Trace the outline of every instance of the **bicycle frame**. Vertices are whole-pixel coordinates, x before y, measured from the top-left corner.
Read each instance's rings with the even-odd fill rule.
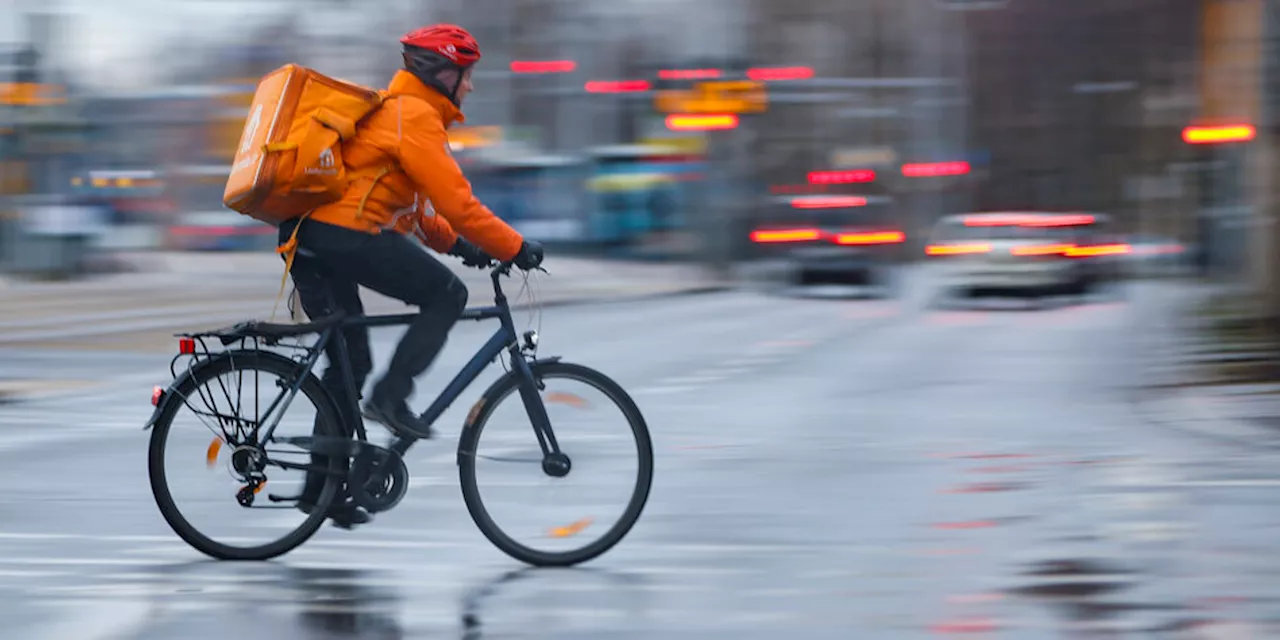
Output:
[[[500,326],[453,379],[422,415],[424,421],[433,424],[490,364],[506,350],[509,354],[512,370],[520,379],[520,394],[544,455],[559,453],[559,447],[551,430],[550,422],[529,362],[523,355],[507,298],[501,288],[499,278],[511,269],[507,264],[493,270],[491,275],[495,296],[495,305],[466,309],[459,320],[500,320]],[[358,417],[353,427],[355,435],[360,441],[367,441],[367,432],[360,417],[359,397],[350,363],[348,349],[342,329],[346,327],[380,327],[406,325],[416,318],[418,314],[398,314],[394,315],[356,316],[345,318],[321,331],[319,339],[308,348],[309,354],[303,364],[306,372],[310,372],[332,340],[336,356],[329,366],[339,366],[346,395],[348,415]],[[264,442],[270,441],[279,419],[300,387],[304,372],[287,392],[288,399],[275,420],[260,439]],[[403,456],[419,438],[400,434],[389,447]],[[268,410],[268,416],[274,409],[274,404]]]

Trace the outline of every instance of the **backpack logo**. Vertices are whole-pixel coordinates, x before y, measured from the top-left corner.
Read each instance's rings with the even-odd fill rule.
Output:
[[[261,124],[263,110],[263,106],[260,102],[253,111],[245,128],[241,145],[238,152],[242,154],[249,151],[252,147],[257,131]]]
[[[337,173],[335,165],[335,160],[334,155],[331,149],[326,148],[319,154],[316,167],[308,167],[304,172],[309,175],[334,175]]]

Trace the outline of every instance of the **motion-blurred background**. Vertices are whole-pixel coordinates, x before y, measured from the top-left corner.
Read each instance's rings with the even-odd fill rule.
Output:
[[[1267,122],[1275,100],[1275,10],[1262,0],[1123,0],[1088,2],[969,0],[623,0],[602,2],[560,0],[174,1],[147,0],[31,2],[0,3],[0,150],[4,220],[0,263],[7,272],[77,271],[92,252],[157,249],[238,249],[270,245],[269,230],[220,208],[221,189],[254,84],[264,72],[294,60],[354,81],[382,86],[399,63],[395,39],[413,25],[433,21],[459,22],[477,33],[485,55],[454,146],[483,200],[533,238],[629,257],[701,258],[726,263],[752,257],[749,233],[775,206],[779,193],[882,196],[914,257],[921,255],[923,233],[943,214],[996,209],[1088,210],[1109,214],[1118,233],[1163,237],[1195,246],[1207,262],[1233,277],[1269,280],[1272,142]],[[1183,131],[1198,125],[1248,125],[1250,129],[1227,129],[1189,144]],[[1248,143],[1228,141],[1246,130]]]
[[[1007,631],[1018,637],[1280,638],[1276,434],[1280,424],[1280,128],[1280,0],[0,0],[0,483],[0,615],[15,638],[401,638],[497,632],[495,637],[896,638]],[[484,54],[451,147],[482,201],[527,236],[547,243],[549,275],[537,274],[547,316],[542,351],[601,368],[634,395],[653,431],[658,469],[652,501],[632,534],[589,572],[518,573],[476,533],[458,498],[451,442],[479,385],[439,422],[444,441],[425,444],[409,460],[414,483],[403,505],[353,534],[327,528],[287,563],[248,567],[202,564],[156,514],[143,461],[152,385],[166,385],[177,332],[268,316],[281,279],[273,229],[221,207],[222,190],[256,80],[287,62],[379,87],[400,67],[398,37],[428,22],[456,22],[475,32]],[[460,324],[412,405],[424,408],[492,327]],[[1021,304],[955,304],[960,293],[1031,293]],[[473,305],[491,299],[488,278],[444,258],[470,285]],[[374,331],[375,363],[386,364],[398,331]],[[191,477],[206,473],[203,448],[190,455]],[[369,312],[404,309],[367,295]]]

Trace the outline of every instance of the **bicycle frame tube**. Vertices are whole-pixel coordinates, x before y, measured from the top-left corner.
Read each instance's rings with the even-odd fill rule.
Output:
[[[559,448],[551,431],[549,419],[530,366],[523,356],[518,341],[518,337],[507,301],[498,283],[498,271],[493,274],[495,305],[464,310],[458,319],[478,321],[490,319],[500,319],[500,327],[451,381],[421,417],[427,423],[434,423],[487,367],[489,363],[508,351],[513,371],[520,379],[520,394],[544,454],[558,452]],[[303,364],[304,371],[288,393],[285,408],[300,389],[302,378],[314,367],[330,340],[334,340],[336,362],[329,365],[340,367],[343,385],[347,389],[350,415],[360,416],[359,389],[355,389],[354,376],[350,366],[346,341],[342,329],[346,327],[378,327],[407,325],[417,318],[418,314],[387,315],[349,317],[323,331]],[[396,437],[390,448],[403,456],[418,438]],[[367,440],[367,435],[362,421],[357,420],[354,428],[360,440]],[[278,422],[278,417],[268,430],[264,441],[269,440]]]
[[[301,370],[296,380],[292,382],[289,389],[278,396],[267,409],[265,416],[271,416],[279,404],[283,401],[283,405],[275,416],[270,422],[265,434],[259,437],[259,442],[270,442],[279,422],[300,389],[305,377],[314,367],[328,342],[336,331],[333,326],[324,330],[315,344],[311,347],[307,357],[300,365]],[[345,370],[349,371],[344,358],[342,365]]]
[[[422,415],[423,422],[434,423],[486,368],[493,360],[501,355],[504,349],[515,346],[517,338],[508,313],[503,319],[503,326],[498,329],[453,379]],[[398,437],[390,448],[403,456],[417,439],[410,437]]]

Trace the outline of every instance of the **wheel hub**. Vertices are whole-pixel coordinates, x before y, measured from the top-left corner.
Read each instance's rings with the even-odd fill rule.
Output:
[[[542,464],[543,472],[549,476],[558,478],[566,476],[570,471],[572,466],[571,461],[568,456],[562,453],[552,453],[543,458]]]

